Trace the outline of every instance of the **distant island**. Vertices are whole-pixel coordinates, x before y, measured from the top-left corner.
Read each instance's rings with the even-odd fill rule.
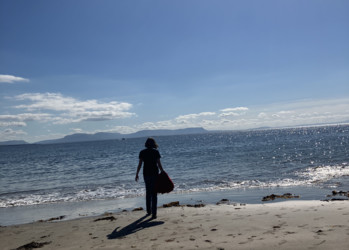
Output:
[[[21,140],[12,140],[8,141],[0,142],[0,146],[3,145],[18,145],[29,144],[28,142]]]
[[[173,130],[168,129],[156,130],[144,130],[129,134],[128,134],[101,132],[93,134],[81,133],[71,134],[59,139],[47,140],[31,143],[21,140],[16,140],[6,141],[0,142],[0,146],[7,145],[12,145],[35,144],[50,144],[65,143],[80,142],[95,141],[112,140],[134,138],[162,136],[180,135],[195,134],[201,134],[211,132],[211,133],[218,132],[222,132],[223,130],[206,130],[201,127],[196,127],[194,128],[179,129]],[[286,129],[295,128],[325,126],[349,126],[349,120],[341,123],[333,123],[301,125],[289,127],[260,127],[252,129],[245,129],[248,130],[256,131],[260,130],[279,129]],[[228,130],[224,130],[226,132]]]
[[[62,138],[58,139],[40,141],[32,144],[46,144],[69,143],[77,142],[98,141],[109,140],[122,139],[135,138],[157,136],[183,135],[190,134],[196,134],[207,133],[208,131],[200,127],[198,128],[191,128],[172,130],[165,130],[167,129],[159,130],[144,130],[129,134],[113,133],[101,132],[93,134],[79,133],[68,135]],[[7,141],[3,142],[0,142],[0,145],[13,145],[30,144],[24,141]]]

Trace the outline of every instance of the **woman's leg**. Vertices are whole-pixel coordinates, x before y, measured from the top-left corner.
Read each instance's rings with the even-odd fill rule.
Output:
[[[144,178],[146,189],[146,208],[147,214],[151,215],[150,214],[152,213],[151,205],[152,195],[151,197],[152,191],[151,193],[152,188],[151,181],[149,177],[150,176],[144,176]]]
[[[153,191],[151,197],[152,195],[152,216],[155,217],[156,217],[157,213],[157,191],[156,193],[155,188],[153,188]]]
[[[157,176],[144,176],[144,178],[146,185],[146,199],[147,213],[149,214],[151,213],[153,217],[156,217],[157,213],[157,192],[155,189],[156,182],[157,180]]]
[[[157,176],[152,176],[152,190],[151,188],[152,194],[151,193],[152,199],[152,214],[153,218],[156,218],[157,212],[157,192],[156,188]]]

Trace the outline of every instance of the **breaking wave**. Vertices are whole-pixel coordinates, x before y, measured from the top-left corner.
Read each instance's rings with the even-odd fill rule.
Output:
[[[258,188],[286,187],[303,186],[311,186],[320,185],[329,181],[344,177],[349,177],[349,166],[346,162],[341,165],[310,167],[294,173],[292,178],[277,179],[264,181],[258,180],[226,181],[228,180],[204,180],[194,183],[176,183],[175,179],[175,188],[174,193],[182,193],[201,192],[225,190],[235,189]],[[144,187],[137,186],[132,188],[123,186],[119,187],[103,187],[87,188],[73,191],[63,190],[40,191],[19,193],[2,194],[2,198],[0,198],[0,207],[4,208],[7,207],[20,206],[35,205],[51,203],[84,201],[95,200],[122,199],[142,196],[146,193]]]

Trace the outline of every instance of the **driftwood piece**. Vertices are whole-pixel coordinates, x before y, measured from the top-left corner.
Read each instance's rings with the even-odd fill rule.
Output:
[[[107,217],[99,218],[94,220],[94,222],[105,220],[113,221],[117,219],[113,216],[109,216]]]
[[[300,196],[298,195],[294,195],[290,193],[286,193],[282,195],[278,195],[272,194],[268,196],[263,197],[262,200],[263,201],[268,201],[275,200],[277,198],[289,199],[294,198],[300,198]]]
[[[40,242],[34,242],[34,241],[24,245],[17,248],[15,249],[18,250],[31,250],[36,248],[40,248],[51,243],[52,242],[44,242],[38,243]]]

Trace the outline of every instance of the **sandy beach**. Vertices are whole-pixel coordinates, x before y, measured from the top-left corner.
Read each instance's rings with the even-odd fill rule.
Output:
[[[152,220],[145,216],[145,211],[128,211],[112,214],[106,214],[96,217],[87,217],[73,220],[61,221],[46,221],[0,228],[0,249],[31,249],[39,247],[43,249],[349,249],[349,201],[293,201],[259,204],[231,204],[209,205],[198,207],[179,206],[166,208],[158,208],[158,219]]]

